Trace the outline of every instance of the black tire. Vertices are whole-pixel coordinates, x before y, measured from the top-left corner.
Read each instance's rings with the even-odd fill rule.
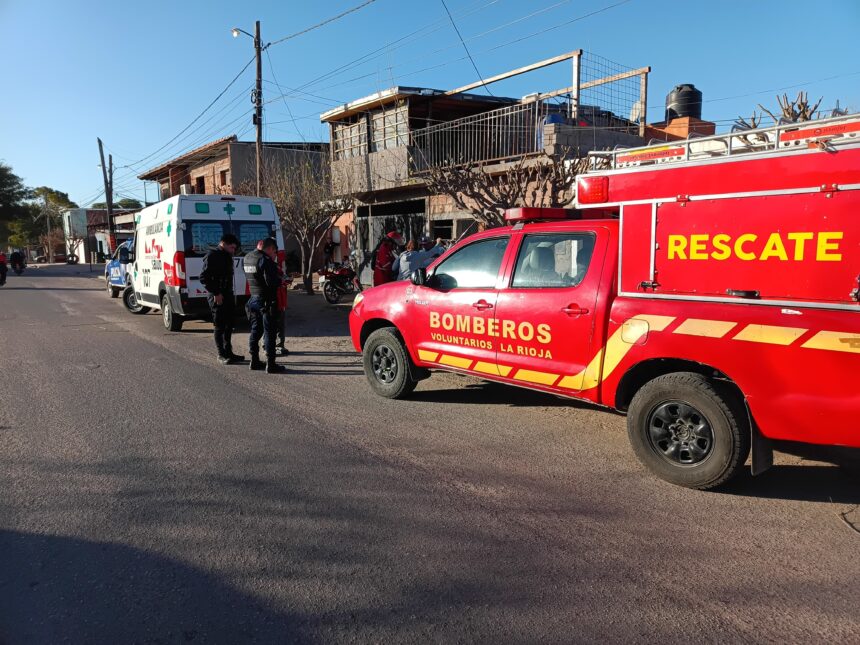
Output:
[[[365,374],[370,385],[375,393],[386,398],[397,399],[405,397],[413,391],[418,381],[411,377],[410,366],[411,360],[397,331],[391,326],[374,331],[368,338],[363,349],[363,363]]]
[[[326,300],[328,302],[331,304],[336,304],[339,302],[341,294],[339,289],[335,285],[332,281],[326,281],[323,288],[323,293]]]
[[[127,286],[122,293],[122,300],[123,304],[130,313],[138,315],[147,313],[151,310],[149,307],[141,305],[138,300],[135,292],[133,286]]]
[[[172,332],[176,332],[181,331],[183,321],[182,317],[173,311],[169,296],[166,293],[162,295],[161,304],[162,319],[165,329]]]
[[[110,282],[109,278],[106,278],[106,284],[108,293],[110,298],[117,298],[121,292],[120,288],[116,287]]]
[[[629,440],[640,462],[659,477],[671,483],[690,488],[705,490],[717,487],[734,477],[744,465],[750,450],[750,430],[742,404],[726,393],[722,393],[714,383],[700,374],[689,372],[678,372],[657,377],[643,386],[633,398],[628,411],[627,422]]]

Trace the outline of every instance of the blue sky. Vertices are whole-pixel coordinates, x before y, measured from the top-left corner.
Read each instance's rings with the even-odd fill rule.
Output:
[[[0,157],[31,185],[47,185],[65,191],[83,205],[102,198],[96,137],[100,135],[115,158],[118,196],[143,197],[143,185],[134,175],[189,149],[228,133],[252,140],[250,95],[255,67],[250,66],[216,104],[176,141],[157,153],[198,115],[254,55],[250,37],[231,38],[230,28],[235,25],[252,32],[255,19],[262,20],[263,41],[272,42],[360,4],[360,0],[301,2],[152,1],[144,3],[0,0],[0,58],[3,62],[4,97],[0,104]],[[704,117],[727,127],[738,114],[748,115],[759,101],[771,107],[776,89],[790,93],[803,89],[829,109],[838,100],[860,112],[860,59],[857,55],[860,29],[860,0],[688,2],[677,0],[445,0],[481,74],[486,77],[580,47],[629,67],[652,66],[649,84],[649,121],[659,120],[664,96],[676,83],[691,82],[704,92]],[[477,79],[440,0],[377,0],[362,9],[324,27],[272,46],[263,60],[265,100],[277,99],[282,89],[290,98],[266,103],[266,140],[278,141],[327,140],[327,129],[319,124],[319,114],[335,105],[396,84],[449,89]],[[517,96],[569,86],[570,67],[560,65],[492,87],[493,93]],[[333,72],[371,52],[363,61]]]

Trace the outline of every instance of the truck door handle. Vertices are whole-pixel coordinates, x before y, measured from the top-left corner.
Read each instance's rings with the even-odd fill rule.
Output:
[[[590,311],[586,308],[581,308],[574,304],[571,304],[561,310],[561,311],[569,316],[580,315],[586,314]]]
[[[472,304],[473,307],[479,310],[485,310],[492,309],[493,305],[489,303],[482,299],[479,301]]]

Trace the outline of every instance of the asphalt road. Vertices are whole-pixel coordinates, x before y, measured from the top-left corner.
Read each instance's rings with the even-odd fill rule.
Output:
[[[80,268],[40,267],[10,278],[0,297],[0,643],[485,642],[860,642],[860,532],[860,476],[855,466],[840,467],[782,453],[771,471],[757,478],[745,476],[721,492],[695,492],[665,484],[646,473],[627,446],[623,417],[550,397],[450,375],[438,375],[422,383],[410,401],[387,401],[371,395],[345,333],[346,307],[331,308],[319,297],[292,295],[290,373],[279,377],[216,364],[208,325],[190,322],[182,333],[166,333],[157,315],[131,316]]]

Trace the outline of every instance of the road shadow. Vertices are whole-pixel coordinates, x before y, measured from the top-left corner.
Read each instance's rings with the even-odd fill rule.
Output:
[[[568,407],[578,409],[604,409],[584,401],[560,398],[554,395],[534,390],[516,387],[494,382],[487,381],[478,383],[467,383],[462,386],[448,389],[417,390],[410,395],[410,399],[414,401],[437,403],[492,405],[506,405],[516,407]]]
[[[203,642],[314,642],[310,635],[301,631],[298,618],[269,608],[258,600],[224,583],[216,577],[175,560],[124,545],[63,537],[2,530],[0,538],[0,643],[122,643],[141,642],[162,643]]]
[[[860,470],[850,465],[837,465],[798,464],[794,465],[776,465],[766,472],[754,477],[746,470],[728,484],[718,489],[720,493],[747,497],[844,504],[860,504]]]
[[[86,288],[66,287],[46,286],[42,287],[32,286],[13,286],[8,283],[2,288],[10,290],[54,291],[91,291],[93,292],[102,291],[105,289],[99,288]]]

